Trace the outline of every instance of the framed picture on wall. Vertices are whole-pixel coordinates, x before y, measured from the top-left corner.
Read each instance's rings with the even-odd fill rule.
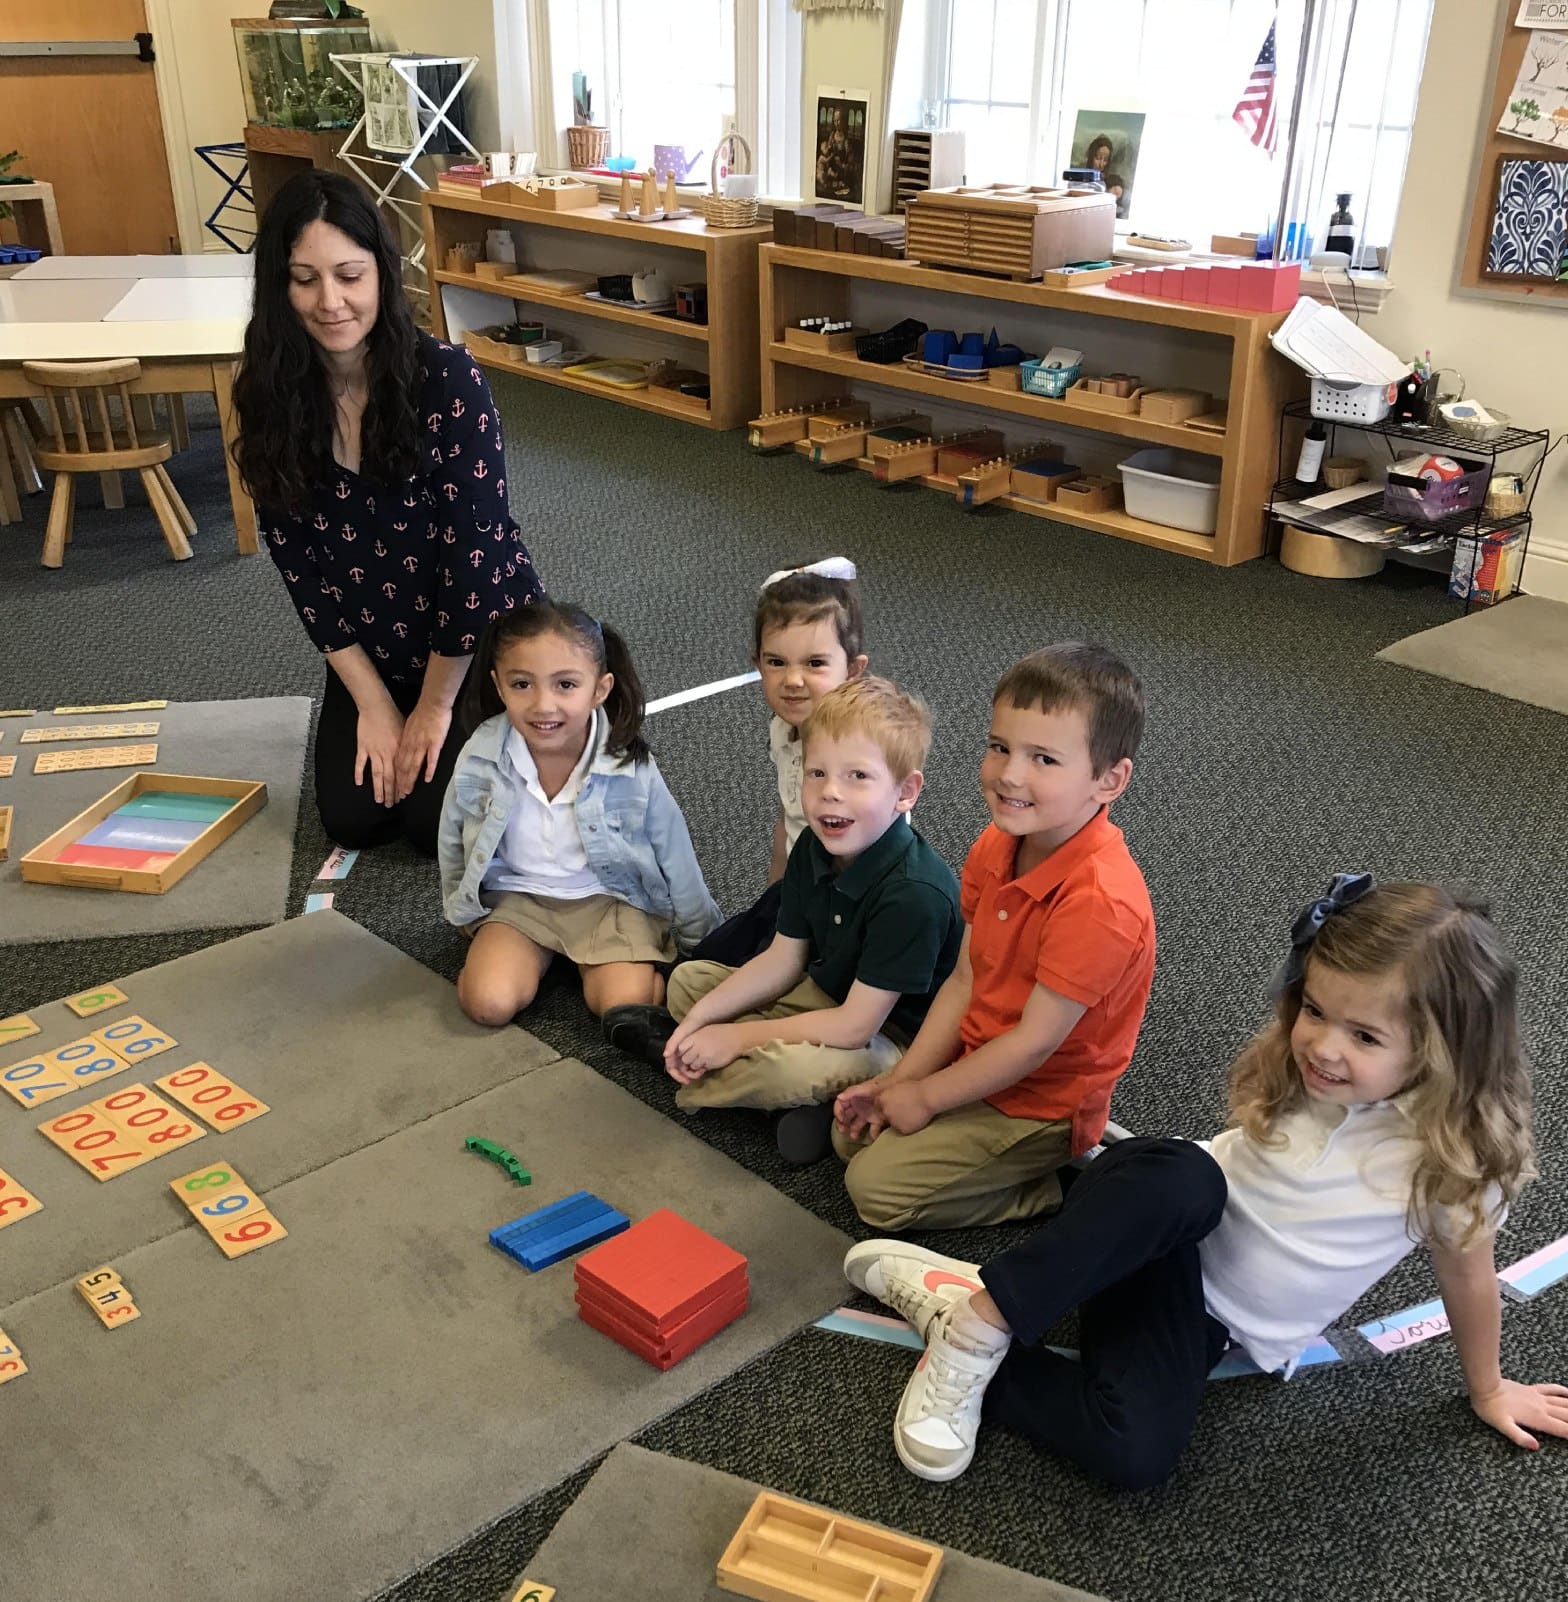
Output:
[[[1099,172],[1106,188],[1117,201],[1117,218],[1128,218],[1145,119],[1143,112],[1100,111],[1085,109],[1077,113],[1067,165],[1074,168],[1092,168]]]
[[[864,90],[824,88],[818,90],[813,162],[815,199],[864,207],[865,201],[868,95]]]
[[[1568,283],[1568,159],[1502,156],[1497,160],[1493,191],[1491,227],[1482,277],[1492,280]]]

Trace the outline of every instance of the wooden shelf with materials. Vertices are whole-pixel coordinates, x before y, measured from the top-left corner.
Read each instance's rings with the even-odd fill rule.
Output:
[[[485,346],[474,352],[479,364],[717,430],[738,427],[758,410],[760,381],[756,283],[758,249],[769,233],[767,226],[711,230],[699,216],[649,224],[617,218],[608,204],[566,211],[519,205],[434,189],[422,197],[426,250],[437,292],[430,297],[433,332],[460,343],[468,331],[486,326],[476,308],[498,300],[521,303],[539,316],[589,320],[583,327],[628,328],[640,354],[663,355],[706,371],[711,395],[706,406],[671,389],[610,387]],[[633,271],[653,261],[670,261],[672,280],[706,284],[707,323],[693,323],[641,309],[444,270],[449,248],[476,240],[492,227],[509,228],[518,247],[518,274],[536,268],[581,270],[596,275]],[[595,354],[610,357],[622,354],[609,342]],[[508,320],[499,307],[492,323]]]
[[[880,258],[767,244],[760,251],[762,344],[762,411],[768,413],[809,405],[866,386],[922,396],[1019,430],[1048,436],[1053,427],[1175,448],[1220,459],[1221,475],[1217,530],[1211,537],[1135,518],[1123,511],[1086,511],[1005,495],[996,504],[1227,566],[1265,554],[1266,523],[1262,510],[1275,475],[1273,428],[1281,407],[1305,390],[1301,375],[1273,350],[1267,339],[1286,315],[1128,296],[1102,286],[1060,289]],[[1050,313],[1053,338],[1090,347],[1098,327],[1136,338],[1168,332],[1181,349],[1199,348],[1211,365],[1222,365],[1228,381],[1226,428],[1219,434],[978,383],[962,384],[906,366],[863,362],[852,353],[808,350],[784,343],[785,330],[812,316],[851,318],[851,296],[862,297],[867,286],[887,286],[870,318],[863,305],[852,320],[881,328],[911,314],[931,322],[933,305],[940,308],[941,326],[964,329],[997,323],[1006,339],[1008,305]],[[900,289],[918,311],[900,310]],[[1086,320],[1063,326],[1056,313]]]

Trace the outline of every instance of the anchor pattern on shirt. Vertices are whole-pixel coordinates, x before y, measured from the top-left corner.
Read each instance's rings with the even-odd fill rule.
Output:
[[[402,683],[419,677],[430,654],[465,655],[473,651],[484,624],[544,593],[508,503],[503,432],[486,379],[465,352],[421,334],[422,380],[415,414],[423,420],[419,469],[406,483],[391,490],[339,467],[317,493],[317,504],[298,518],[258,507],[269,550],[312,642],[325,654],[357,642],[371,654],[385,680]]]

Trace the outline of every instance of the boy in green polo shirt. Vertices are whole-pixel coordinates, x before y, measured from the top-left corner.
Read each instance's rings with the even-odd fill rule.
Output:
[[[775,1128],[779,1151],[793,1163],[813,1162],[829,1151],[833,1099],[840,1090],[891,1068],[920,1027],[930,1003],[955,964],[962,931],[955,875],[907,821],[924,782],[921,768],[930,746],[930,719],[922,702],[883,679],[863,676],[826,694],[802,728],[804,758],[803,804],[809,827],[796,841],[783,876],[777,930],[771,946],[737,970],[707,961],[679,965],[669,980],[668,1010],[648,1007],[616,1043],[665,1068],[681,1087],[675,1099],[683,1110],[736,1106],[784,1111]]]

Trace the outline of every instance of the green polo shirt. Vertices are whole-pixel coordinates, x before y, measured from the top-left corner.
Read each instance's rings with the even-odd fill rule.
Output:
[[[841,1004],[856,980],[872,988],[900,993],[887,1022],[913,1039],[934,996],[955,965],[963,933],[956,877],[949,866],[900,815],[880,839],[839,872],[836,861],[809,828],[802,832],[790,854],[782,882],[777,932],[810,943],[807,976]]]

